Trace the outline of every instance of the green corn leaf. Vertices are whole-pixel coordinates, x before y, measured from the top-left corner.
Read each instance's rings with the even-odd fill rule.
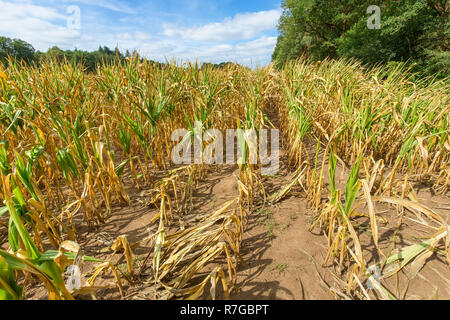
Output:
[[[7,200],[6,199],[6,204],[8,208],[10,214],[10,218],[13,222],[16,229],[25,246],[28,256],[33,259],[38,259],[41,255],[38,250],[33,241],[30,235],[26,229],[12,202]],[[18,243],[18,239],[14,238],[12,242]],[[11,239],[11,232],[10,234],[10,241]],[[12,237],[15,237],[14,233]],[[16,249],[18,249],[18,245]],[[10,225],[11,227],[11,222]]]
[[[8,141],[0,141],[0,168],[2,171],[5,176],[11,172],[11,166],[8,160],[7,150],[9,145]]]
[[[336,162],[336,158],[333,151],[331,150],[330,149],[329,164],[329,173],[330,183],[332,198],[332,203],[334,203],[336,198],[336,193],[335,178]]]
[[[15,282],[13,269],[9,267],[7,261],[0,255],[0,300],[17,300],[22,298],[23,289],[19,286]]]
[[[115,167],[115,171],[118,177],[120,178],[122,175],[125,168],[125,166],[130,160],[131,159],[126,159],[117,166]]]
[[[67,290],[64,285],[61,275],[57,276],[58,275],[53,274],[55,266],[59,270],[56,264],[53,262],[54,266],[50,266],[49,262],[44,262],[45,266],[37,266],[30,261],[22,258],[20,258],[1,249],[0,250],[0,255],[8,265],[9,269],[26,271],[39,276],[42,281],[43,279],[47,288],[54,292],[58,292],[58,289],[65,289],[65,292],[63,294],[67,295]],[[50,272],[51,274],[49,275],[45,272]],[[54,282],[53,284],[52,279]]]
[[[42,262],[49,261],[53,261],[59,253],[59,251],[57,250],[48,250],[39,257],[40,258],[35,261]],[[83,261],[88,262],[104,262],[104,261],[93,257],[87,256],[83,256]],[[64,255],[70,260],[74,260],[76,256],[76,253],[72,252],[65,252]]]
[[[244,138],[243,131],[242,129],[238,129],[237,134],[240,151],[241,157],[242,158],[238,159],[238,163],[242,164],[246,164],[247,160],[247,146]]]
[[[8,209],[5,205],[4,207],[0,207],[0,217],[3,216],[7,211],[8,213]]]
[[[30,193],[34,199],[38,200],[37,194],[36,194],[31,181],[32,171],[31,167],[27,161],[27,165],[25,163],[20,155],[16,152],[15,151],[16,156],[15,161],[16,173],[20,180]]]
[[[16,227],[15,228],[14,222],[11,218],[9,221],[8,231],[8,235],[9,243],[11,247],[11,249],[15,252],[20,249],[19,234]]]
[[[350,212],[358,193],[360,186],[358,179],[359,172],[360,166],[360,159],[358,159],[358,161],[353,165],[352,170],[346,184],[345,205],[345,213],[347,216]]]

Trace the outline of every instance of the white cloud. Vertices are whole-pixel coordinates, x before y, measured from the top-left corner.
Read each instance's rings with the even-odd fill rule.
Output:
[[[19,18],[23,17],[49,20],[66,19],[66,16],[59,13],[53,8],[34,5],[28,2],[19,2],[13,3],[0,1],[0,18],[5,19],[9,17]]]
[[[256,55],[267,54],[268,52],[272,53],[276,45],[277,39],[277,37],[267,37],[265,36],[258,39],[236,45],[235,48],[236,52],[244,54],[244,53],[248,53],[252,55]]]
[[[263,31],[271,30],[275,28],[281,14],[281,10],[270,10],[258,12],[237,14],[232,18],[227,18],[222,22],[211,23],[198,27],[187,28],[165,24],[163,27],[163,34],[169,37],[178,37],[185,40],[206,41],[231,41],[251,39]]]
[[[116,35],[116,39],[122,41],[146,41],[152,39],[152,35],[148,33],[139,31],[137,31],[133,33],[126,32],[124,33],[120,33]]]
[[[67,16],[50,7],[39,6],[24,2],[15,3],[11,3],[0,1],[0,29],[3,35],[22,39],[32,44],[39,50],[44,50],[54,45],[59,45],[69,47],[73,45],[81,36],[80,32],[66,27]]]
[[[135,38],[140,41],[144,41],[152,39],[152,35],[148,33],[144,32],[137,31],[136,33],[135,31]]]
[[[276,44],[276,37],[270,37],[264,36],[254,40],[232,45],[234,44],[225,43],[212,45],[202,44],[204,45],[183,46],[179,46],[174,52],[176,56],[185,60],[193,60],[197,59],[201,62],[211,62],[216,63],[228,61],[236,62],[248,65],[259,64],[266,64],[270,62],[270,58]]]
[[[119,33],[114,36],[114,41],[118,46],[121,51],[130,50],[136,50],[142,54],[149,57],[154,59],[163,60],[167,55],[167,57],[171,56],[173,51],[177,48],[175,44],[168,41],[162,40],[154,37],[150,34],[145,32],[138,31],[132,32]]]
[[[248,65],[265,64],[270,63],[270,57],[276,44],[276,37],[263,36],[255,40],[247,41],[236,44],[226,43],[207,44],[205,43],[201,44],[194,42],[179,41],[168,39],[160,39],[153,36],[150,41],[141,41],[137,39],[136,34],[131,33],[116,34],[115,40],[122,51],[127,49],[132,50],[136,49],[137,51],[151,59],[163,62],[170,59],[175,58],[179,61],[192,61],[197,60],[200,62],[210,62],[217,63],[226,61],[230,61]]]
[[[71,2],[81,4],[85,4],[99,7],[117,12],[129,14],[135,14],[136,10],[129,6],[119,1],[113,0],[65,0],[65,2]]]

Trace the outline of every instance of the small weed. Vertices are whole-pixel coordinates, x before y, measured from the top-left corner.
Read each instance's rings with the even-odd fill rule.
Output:
[[[274,219],[272,218],[271,218],[266,221],[266,226],[268,230],[268,235],[270,238],[274,238],[275,237],[274,230],[277,225]]]
[[[268,231],[268,235],[271,239],[275,237],[274,230],[277,225],[277,224],[274,219],[273,216],[272,212],[269,210],[262,210],[256,212],[257,218],[258,216],[257,225],[263,226],[267,226],[266,227]]]
[[[272,268],[272,271],[279,271],[277,272],[281,273],[287,269],[288,265],[284,263],[280,263],[278,264]]]

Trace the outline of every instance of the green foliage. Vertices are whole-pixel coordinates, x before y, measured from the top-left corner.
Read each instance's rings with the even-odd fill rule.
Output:
[[[99,46],[98,50],[90,52],[76,49],[72,51],[73,50],[62,50],[56,46],[48,49],[46,53],[39,53],[39,62],[43,62],[49,60],[57,61],[61,62],[65,60],[72,62],[76,64],[82,64],[88,71],[92,71],[96,70],[97,66],[103,63],[110,63],[113,61],[118,60],[123,61],[126,57],[118,49],[112,50],[105,46]]]
[[[27,63],[30,63],[36,60],[35,49],[28,43],[22,40],[18,39],[12,39],[5,37],[0,37],[0,63],[6,64],[9,56],[16,58],[20,61],[21,60]]]
[[[29,64],[42,64],[49,60],[52,61],[62,62],[66,60],[75,64],[82,64],[86,70],[91,72],[95,71],[98,66],[104,63],[109,64],[115,61],[119,61],[123,62],[128,58],[139,55],[135,50],[132,54],[127,50],[125,54],[122,54],[118,48],[112,50],[106,46],[99,46],[98,50],[90,52],[76,49],[74,50],[63,50],[56,46],[51,47],[46,52],[36,51],[31,44],[19,39],[12,39],[5,37],[0,37],[0,64],[8,65],[10,57],[13,61],[22,62]],[[153,63],[158,66],[163,66],[165,65],[154,61]]]
[[[313,60],[322,60],[326,58],[342,58],[357,59],[368,65],[373,65],[381,63],[407,62],[412,66],[414,71],[424,75],[434,75],[442,77],[449,73],[450,57],[448,50],[450,36],[449,13],[450,9],[446,0],[423,0],[375,1],[303,0],[284,0],[282,4],[283,12],[279,25],[279,38],[272,59],[277,66],[281,67],[289,60],[305,56]],[[369,29],[366,24],[370,16],[367,12],[369,5],[378,5],[381,10],[381,29]]]

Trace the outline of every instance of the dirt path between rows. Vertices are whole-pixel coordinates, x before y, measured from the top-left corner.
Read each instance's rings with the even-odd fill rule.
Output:
[[[238,285],[241,289],[232,295],[231,299],[334,299],[329,291],[321,282],[320,277],[325,277],[325,270],[320,265],[326,253],[326,239],[322,236],[311,233],[308,229],[310,225],[310,212],[307,206],[306,199],[300,195],[293,195],[274,205],[267,207],[258,212],[250,219],[248,229],[244,236],[242,251],[245,259],[248,263],[248,267],[242,266],[238,274]],[[272,187],[281,186],[290,182],[288,176],[282,177],[275,177],[270,180],[276,181]]]
[[[231,299],[303,299],[334,299],[329,290],[324,284],[322,280],[329,281],[326,270],[320,265],[327,251],[327,242],[326,237],[312,233],[308,230],[311,224],[312,211],[308,208],[307,199],[300,193],[293,190],[284,199],[273,205],[268,205],[257,210],[250,218],[244,238],[242,252],[244,256],[244,260],[248,262],[248,266],[241,266],[238,272],[238,291],[231,295]],[[263,178],[263,185],[268,196],[280,190],[294,179],[296,173],[289,167],[282,140],[280,143],[280,168],[277,175]],[[278,113],[269,107],[264,111],[275,128],[280,128]]]
[[[328,282],[329,278],[321,264],[327,251],[327,242],[325,237],[312,233],[308,229],[311,224],[311,212],[308,208],[306,200],[300,193],[293,191],[286,198],[274,205],[267,205],[252,212],[246,227],[241,248],[241,253],[247,265],[239,264],[237,271],[237,290],[231,293],[231,299],[261,300],[266,299],[334,299],[329,290],[321,281],[320,276]],[[197,209],[212,211],[236,196],[238,192],[237,182],[238,168],[225,166],[210,174],[198,187],[193,199],[195,203],[201,202]],[[291,182],[294,177],[294,172],[289,172],[283,155],[280,171],[276,176],[263,178],[267,194],[272,194]],[[218,299],[223,299],[224,295],[219,295]]]

